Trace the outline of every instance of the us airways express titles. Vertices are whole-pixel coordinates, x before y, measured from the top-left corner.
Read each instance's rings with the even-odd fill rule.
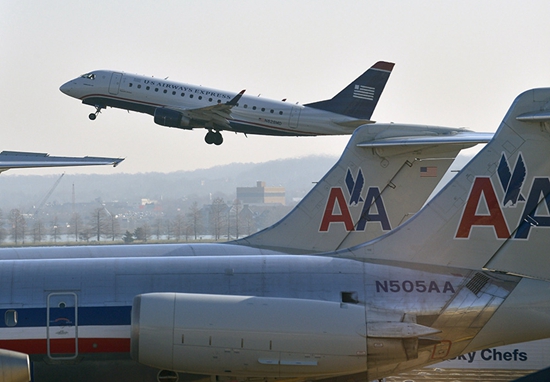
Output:
[[[204,128],[208,130],[204,140],[209,144],[219,145],[224,141],[220,131],[226,130],[237,133],[286,136],[340,135],[351,134],[357,126],[374,122],[370,119],[391,72],[395,64],[381,61],[375,64],[331,99],[302,105],[244,95],[244,90],[238,93],[234,93],[144,76],[106,70],[93,71],[69,81],[59,88],[62,92],[72,97],[79,99],[85,104],[95,107],[96,111],[88,116],[93,121],[101,110],[110,107],[145,113],[154,117],[154,122],[163,126],[185,129]]]

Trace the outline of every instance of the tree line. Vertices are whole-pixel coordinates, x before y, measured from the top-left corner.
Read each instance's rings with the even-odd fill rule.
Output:
[[[119,214],[111,212],[104,206],[95,208],[84,217],[78,212],[72,212],[70,216],[54,214],[25,214],[15,207],[6,214],[0,209],[0,243],[20,245],[49,243],[58,244],[69,242],[87,243],[105,241],[130,243],[137,242],[146,242],[153,239],[159,241],[188,241],[201,239],[205,236],[214,241],[226,240],[249,235],[257,230],[256,215],[237,200],[228,205],[222,198],[215,198],[212,203],[201,207],[197,202],[193,202],[186,212],[177,211],[171,214],[155,213],[140,218],[133,222],[133,227]]]

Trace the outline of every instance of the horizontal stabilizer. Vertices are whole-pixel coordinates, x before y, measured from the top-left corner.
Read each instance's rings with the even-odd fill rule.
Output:
[[[526,122],[543,122],[550,121],[550,112],[548,111],[538,111],[536,112],[525,113],[515,118],[519,121]]]
[[[357,147],[369,147],[374,148],[378,147],[399,146],[430,145],[453,144],[477,144],[489,142],[493,137],[493,133],[459,132],[453,135],[423,136],[406,136],[377,139],[370,141],[358,143]]]

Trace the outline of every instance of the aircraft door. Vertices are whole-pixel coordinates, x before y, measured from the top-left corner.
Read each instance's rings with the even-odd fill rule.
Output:
[[[118,94],[121,81],[122,77],[122,73],[114,72],[112,75],[110,82],[109,89],[109,93],[114,95]]]
[[[47,354],[50,359],[60,360],[75,359],[78,354],[78,301],[76,293],[70,292],[56,292],[50,293],[47,297],[47,323],[46,327],[47,333]]]
[[[301,110],[301,108],[299,107],[295,107],[294,105],[291,110],[289,120],[289,126],[292,128],[296,128],[298,127]]]

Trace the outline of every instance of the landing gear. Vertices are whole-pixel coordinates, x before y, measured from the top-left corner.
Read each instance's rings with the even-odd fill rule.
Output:
[[[220,145],[223,143],[223,139],[222,135],[219,131],[215,131],[209,130],[205,137],[205,141],[207,144],[211,144]]]
[[[93,121],[94,120],[98,117],[97,116],[101,111],[102,107],[96,105],[95,108],[96,108],[96,112],[94,113],[90,113],[89,115],[89,119]]]

